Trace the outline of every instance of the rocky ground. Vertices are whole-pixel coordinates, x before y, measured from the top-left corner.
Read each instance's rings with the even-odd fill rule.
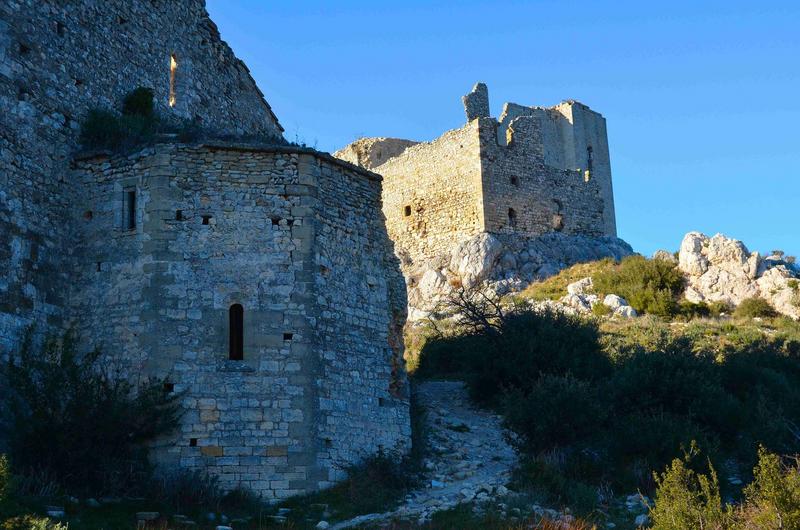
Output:
[[[511,471],[516,463],[516,453],[506,440],[500,417],[489,412],[475,409],[469,401],[464,384],[460,382],[426,382],[419,385],[420,400],[427,408],[429,454],[425,461],[425,472],[423,486],[407,495],[403,503],[395,511],[379,514],[367,514],[333,525],[332,529],[352,528],[367,523],[401,519],[425,522],[436,511],[448,509],[465,502],[481,502],[504,497],[509,493],[505,486],[510,478]]]

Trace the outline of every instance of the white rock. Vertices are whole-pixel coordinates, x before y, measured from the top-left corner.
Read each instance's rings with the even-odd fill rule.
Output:
[[[638,316],[637,311],[632,307],[628,305],[618,307],[618,308],[613,311],[613,316],[624,318],[633,318]]]
[[[678,261],[674,255],[674,254],[666,250],[661,249],[656,251],[651,258],[666,261],[673,263],[677,263]]]
[[[649,524],[649,516],[646,514],[639,514],[635,519],[634,523],[637,527],[644,526],[648,524]]]
[[[329,528],[330,524],[326,521],[319,521],[315,527],[318,530],[325,530]]]
[[[574,295],[580,295],[588,293],[586,292],[592,290],[593,285],[593,281],[591,277],[586,277],[582,279],[572,283],[567,286],[567,293]]]
[[[421,297],[427,300],[431,300],[446,293],[448,284],[447,279],[440,271],[432,269],[427,269],[422,276],[418,284],[417,288]]]
[[[629,306],[628,302],[623,298],[617,295],[613,294],[609,294],[603,299],[603,304],[613,310],[626,306]]]
[[[468,240],[457,246],[451,258],[450,268],[459,275],[465,287],[470,288],[488,276],[503,251],[503,244],[494,236],[487,233],[482,233],[477,236]]]
[[[718,234],[710,238],[696,232],[691,232],[684,237],[679,256],[679,268],[687,276],[686,299],[692,302],[721,302],[731,305],[737,305],[747,298],[761,297],[768,301],[777,311],[794,318],[800,318],[800,299],[788,282],[798,277],[797,271],[789,268],[781,259],[774,257],[762,260],[758,253],[750,253],[741,242]]]

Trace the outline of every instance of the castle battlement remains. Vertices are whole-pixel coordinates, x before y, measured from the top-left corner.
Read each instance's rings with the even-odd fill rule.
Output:
[[[479,82],[463,100],[468,122],[462,127],[447,132],[433,142],[423,143],[391,138],[368,138],[357,140],[334,155],[381,174],[384,178],[382,196],[388,231],[400,251],[413,263],[446,254],[458,244],[484,232],[530,238],[553,232],[579,236],[617,236],[609,154],[605,120],[603,116],[577,101],[566,101],[553,107],[529,107],[507,102],[499,119],[490,116],[487,86]]]

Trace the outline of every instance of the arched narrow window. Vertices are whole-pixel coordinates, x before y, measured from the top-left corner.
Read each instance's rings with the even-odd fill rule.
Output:
[[[169,106],[174,107],[176,103],[176,76],[178,64],[175,54],[170,54],[170,67]]]
[[[240,304],[233,304],[229,310],[229,360],[243,360],[243,306]]]

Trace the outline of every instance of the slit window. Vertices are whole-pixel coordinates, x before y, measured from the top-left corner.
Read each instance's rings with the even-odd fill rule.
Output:
[[[173,108],[176,104],[176,77],[178,65],[177,60],[175,54],[170,54],[170,74],[169,81],[170,79],[169,92],[169,106]]]
[[[510,180],[511,184],[515,186],[519,186],[519,180],[517,176],[511,176]]]
[[[202,224],[204,225],[208,225],[210,224],[211,216],[212,215],[202,215]]]
[[[182,210],[176,210],[175,216],[175,220],[178,221],[182,221],[183,219],[183,214]]]
[[[243,306],[240,304],[233,304],[229,310],[229,360],[243,360]]]
[[[406,205],[404,208],[404,216],[407,217],[411,216],[412,210],[410,205]]]
[[[123,202],[123,225],[125,230],[132,230],[136,228],[136,191],[133,187],[124,191]]]
[[[516,211],[512,208],[508,208],[508,221],[510,226],[512,227],[516,227],[517,221],[517,215]]]
[[[589,182],[591,178],[593,169],[593,150],[591,146],[587,146],[587,168],[584,174],[584,178],[585,182]]]

